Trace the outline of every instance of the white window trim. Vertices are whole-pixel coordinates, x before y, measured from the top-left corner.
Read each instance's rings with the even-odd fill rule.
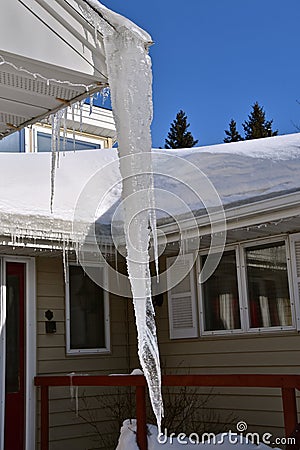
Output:
[[[297,329],[296,324],[296,316],[299,317],[299,305],[296,305],[293,287],[292,265],[289,241],[288,235],[280,235],[275,237],[265,238],[261,238],[237,244],[231,244],[225,247],[224,252],[234,249],[236,249],[236,255],[237,275],[239,299],[241,323],[241,329],[231,330],[204,331],[204,318],[203,295],[202,285],[199,284],[198,294],[199,298],[200,324],[200,335],[204,337],[206,336],[225,335],[235,335],[273,333],[284,331],[294,331]],[[258,328],[250,328],[248,298],[247,279],[245,257],[245,248],[261,245],[276,243],[285,242],[286,253],[287,271],[288,282],[292,319],[292,326],[286,326],[266,327]],[[197,264],[197,272],[200,273],[200,256],[208,254],[208,250],[204,250],[199,253]]]
[[[295,316],[294,299],[293,292],[291,288],[291,267],[290,263],[289,250],[289,242],[287,236],[280,236],[282,237],[270,238],[261,240],[248,242],[240,245],[240,249],[242,261],[242,275],[244,287],[243,292],[244,297],[245,296],[244,303],[247,308],[246,321],[246,333],[265,333],[276,332],[284,330],[296,330]],[[252,328],[250,326],[249,310],[248,308],[249,302],[247,284],[246,262],[245,257],[245,253],[244,249],[258,245],[265,245],[274,243],[278,243],[285,242],[286,256],[287,270],[288,284],[290,300],[292,319],[292,326],[260,327]]]
[[[300,233],[296,233],[289,235],[289,259],[290,263],[289,267],[290,273],[290,290],[293,294],[293,300],[295,312],[295,318],[296,328],[299,333],[300,329],[300,300],[298,292],[297,271],[296,266],[296,262],[295,251],[293,247],[296,241],[300,242]]]
[[[243,322],[242,318],[243,310],[242,303],[240,297],[238,297],[240,314],[241,328],[232,330],[213,330],[211,331],[205,330],[204,298],[202,284],[199,284],[198,295],[199,311],[200,319],[199,317],[200,329],[200,335],[204,337],[207,336],[230,335],[234,335],[243,333]],[[224,252],[235,250],[236,260],[236,268],[238,287],[238,295],[240,292],[239,290],[240,286],[240,278],[238,269],[239,263],[239,256],[238,247],[235,245],[228,245],[224,250]],[[198,281],[200,277],[199,277],[201,269],[201,262],[200,260],[201,256],[208,255],[207,251],[200,251],[197,260],[197,265]]]
[[[32,143],[31,147],[35,153],[39,153],[37,146],[37,135],[39,132],[42,133],[47,134],[51,136],[53,130],[49,127],[44,127],[40,125],[36,125],[32,127],[32,131],[31,138],[33,142]],[[95,144],[100,145],[101,149],[105,148],[105,140],[96,136],[94,137],[75,131],[74,133],[76,142],[78,141]],[[73,139],[73,132],[67,129],[66,138]],[[63,137],[63,131],[60,132],[60,137]],[[29,139],[31,137],[28,135]],[[63,151],[63,149],[60,150]]]
[[[103,354],[107,354],[111,352],[110,325],[110,317],[109,294],[108,289],[103,289],[104,301],[104,309],[105,341],[106,345],[102,348],[86,349],[71,349],[70,326],[70,297],[69,274],[69,266],[79,266],[75,263],[70,263],[66,268],[65,296],[65,304],[66,326],[66,355],[82,355]],[[104,286],[108,286],[108,274],[107,267],[103,264]],[[88,263],[87,265],[90,267],[99,267],[99,263]]]
[[[5,256],[0,258],[1,268],[1,279],[0,318],[0,450],[4,449],[4,430],[5,408],[5,343],[6,297],[6,286],[4,281],[6,277],[5,267],[7,262],[17,262],[26,264],[26,283],[25,316],[26,349],[25,360],[25,450],[34,450],[36,445],[35,433],[36,429],[36,391],[34,385],[33,380],[36,375],[36,294],[35,259],[31,258]]]

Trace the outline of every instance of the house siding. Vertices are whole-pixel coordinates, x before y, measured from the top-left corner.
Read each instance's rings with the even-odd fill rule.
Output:
[[[163,307],[156,309],[156,317],[159,343],[162,366],[165,373],[220,374],[300,374],[300,337],[296,331],[290,332],[267,333],[219,336],[208,336],[191,339],[182,339],[170,340],[169,335],[169,325],[167,305],[167,296],[165,295]],[[235,422],[244,421],[248,424],[249,431],[263,433],[270,432],[275,437],[284,437],[282,406],[280,389],[250,388],[214,388],[212,398],[209,403],[209,407],[213,409],[224,418],[232,414],[235,418]]]
[[[127,301],[118,297],[110,296],[111,350],[110,354],[96,355],[66,355],[65,320],[65,291],[62,258],[52,257],[37,257],[36,262],[37,286],[37,375],[65,375],[72,372],[94,374],[128,373],[129,369],[128,338],[126,317]],[[60,450],[66,448],[72,448],[72,450],[79,450],[99,448],[108,449],[110,440],[111,424],[108,418],[109,416],[103,405],[99,411],[99,401],[95,401],[95,395],[107,394],[104,388],[79,388],[79,416],[83,415],[87,418],[85,401],[94,415],[105,441],[100,442],[91,425],[83,421],[81,417],[77,417],[75,411],[75,401],[70,401],[70,388],[50,388],[50,450]],[[52,310],[57,326],[57,331],[53,334],[45,334],[45,313],[48,309]],[[39,411],[40,405],[38,399],[37,416],[38,428],[40,422]],[[39,441],[39,428],[37,435]]]

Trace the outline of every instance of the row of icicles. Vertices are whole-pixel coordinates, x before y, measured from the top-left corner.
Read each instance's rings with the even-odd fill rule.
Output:
[[[81,100],[54,113],[49,116],[48,121],[52,128],[51,145],[51,151],[52,155],[51,162],[51,182],[50,205],[51,214],[53,211],[54,191],[55,185],[55,176],[56,170],[59,166],[59,157],[60,151],[65,152],[66,148],[67,136],[68,129],[67,127],[68,113],[71,113],[72,127],[73,149],[75,153],[76,147],[75,118],[75,115],[79,115],[79,132],[82,133],[83,121],[83,112],[85,100]],[[89,96],[89,115],[92,115],[95,96],[98,97],[101,92],[104,102],[109,97],[110,91],[108,87],[104,87],[99,93]],[[61,130],[62,132],[62,146],[61,143]]]

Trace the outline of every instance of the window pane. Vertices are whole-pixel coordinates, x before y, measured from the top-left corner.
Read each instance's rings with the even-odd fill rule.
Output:
[[[250,311],[250,328],[256,328],[282,326],[292,326],[292,320],[289,294],[286,257],[285,242],[271,244],[253,247],[245,249],[246,255],[247,278],[248,290],[248,295]]]
[[[220,262],[217,268],[213,274],[203,285],[203,293],[204,323],[205,331],[229,330],[236,329],[240,329],[241,327],[238,294],[237,274],[236,265],[236,259],[235,250],[224,253]],[[206,256],[202,258],[202,266],[206,259]]]
[[[51,134],[44,133],[38,132],[37,135],[37,152],[51,152]],[[89,142],[80,141],[75,139],[75,150],[77,151],[79,150],[98,149],[100,148],[100,144]],[[61,136],[60,141],[60,151],[74,151],[74,143],[73,139],[67,138],[66,141],[65,147],[64,149],[63,139]]]
[[[0,140],[0,152],[24,152],[25,141],[25,137],[24,130],[19,130],[21,131],[17,131],[10,135]]]
[[[104,294],[103,289],[93,282],[84,272],[80,266],[69,266],[70,298],[70,345],[71,349],[94,349],[105,348],[105,328],[104,305]]]

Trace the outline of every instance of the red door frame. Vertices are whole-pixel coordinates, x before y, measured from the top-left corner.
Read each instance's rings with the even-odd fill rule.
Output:
[[[19,280],[19,315],[18,319],[19,331],[19,387],[18,391],[5,394],[5,421],[4,444],[4,450],[24,450],[25,446],[25,276],[26,264],[24,263],[6,261],[6,288],[8,288],[8,276],[16,276]],[[8,290],[6,289],[7,294],[6,299],[8,294]]]

